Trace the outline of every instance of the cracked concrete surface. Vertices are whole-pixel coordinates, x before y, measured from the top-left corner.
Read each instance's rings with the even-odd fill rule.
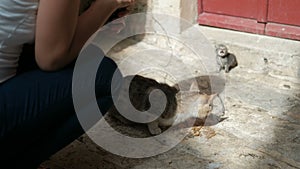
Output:
[[[215,169],[219,168],[230,169],[241,169],[272,168],[295,169],[300,168],[300,52],[300,42],[263,36],[205,27],[201,27],[202,33],[209,39],[212,44],[219,43],[225,43],[236,56],[239,62],[239,66],[224,76],[227,80],[224,93],[227,119],[213,126],[205,126],[200,129],[200,136],[188,137],[170,151],[150,158],[140,159],[133,159],[117,156],[105,151],[96,145],[85,135],[78,139],[44,163],[44,165],[53,169],[94,169],[98,168],[109,169],[119,168],[144,169],[181,169],[185,168],[198,169]],[[118,50],[112,51],[110,56],[118,62],[132,53],[153,47],[160,48],[160,44],[151,42],[154,37],[147,38],[141,42],[136,44],[133,40],[126,40],[119,45]],[[168,57],[159,57],[159,59],[152,59],[145,53],[139,52],[140,58],[130,59],[126,68],[143,66],[148,64],[151,59],[152,64],[168,59]],[[191,77],[197,75],[197,63],[193,66],[193,56],[183,52],[182,57],[193,71]],[[184,80],[185,73],[177,67],[182,63],[172,62],[170,66],[174,73],[182,74]],[[161,80],[162,75],[144,72],[148,76]],[[163,40],[159,40],[163,46]],[[171,84],[173,79],[169,79]]]

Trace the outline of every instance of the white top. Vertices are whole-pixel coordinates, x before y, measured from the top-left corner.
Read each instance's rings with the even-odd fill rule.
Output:
[[[36,17],[39,0],[0,0],[0,83],[1,83],[12,77],[16,74],[17,67],[20,54],[22,51],[23,44],[33,42],[35,33]]]

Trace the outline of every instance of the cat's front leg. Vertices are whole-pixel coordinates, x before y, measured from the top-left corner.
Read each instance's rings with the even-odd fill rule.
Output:
[[[221,65],[219,65],[218,72],[221,72],[223,68],[223,66]]]
[[[225,66],[225,72],[228,73],[229,71],[229,65],[227,63]]]
[[[159,122],[160,121],[156,120],[155,121],[148,123],[148,128],[150,132],[152,135],[156,135],[161,134],[162,131],[159,126]]]
[[[222,67],[222,62],[220,61],[218,57],[217,58],[217,66],[218,64],[217,71],[218,73],[221,72],[223,65]]]

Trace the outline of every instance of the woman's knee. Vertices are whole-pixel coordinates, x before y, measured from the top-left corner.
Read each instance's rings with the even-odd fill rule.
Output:
[[[118,67],[116,63],[111,58],[105,57],[104,57],[100,64],[97,73],[95,88],[96,86],[96,95],[105,96],[110,95],[114,95],[118,93],[119,89],[120,88],[123,81],[123,76]]]

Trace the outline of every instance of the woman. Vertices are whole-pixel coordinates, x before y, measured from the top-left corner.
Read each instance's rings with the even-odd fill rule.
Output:
[[[77,138],[84,133],[79,123],[73,108],[71,87],[72,83],[73,64],[83,46],[89,37],[104,24],[115,10],[132,5],[134,0],[95,0],[93,4],[83,13],[79,17],[80,0],[1,0],[0,5],[0,165],[10,168],[35,168],[44,160]],[[115,64],[111,59],[105,58],[101,63],[98,69],[95,85],[98,104],[101,112],[106,112],[112,103],[111,94],[111,79],[115,70],[122,77]],[[34,43],[35,44],[31,51],[26,44]]]

